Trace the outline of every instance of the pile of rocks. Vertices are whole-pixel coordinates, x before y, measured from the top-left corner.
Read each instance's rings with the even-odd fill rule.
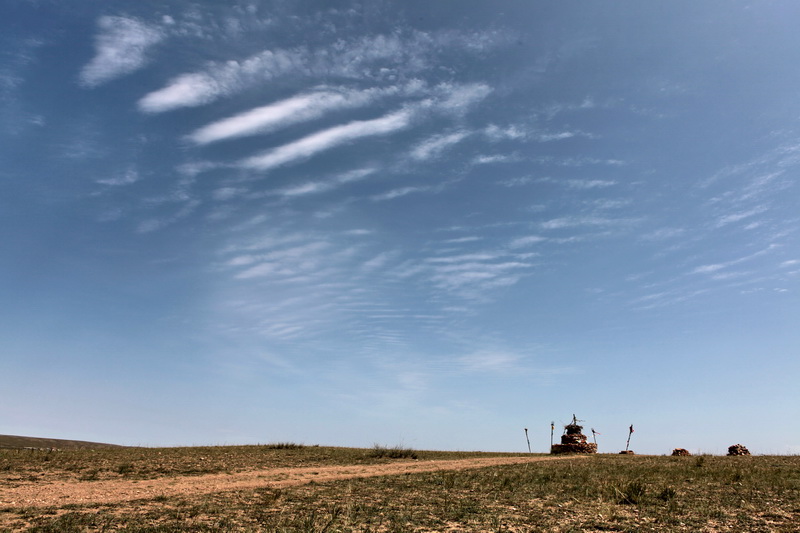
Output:
[[[748,449],[743,445],[739,444],[735,444],[728,448],[728,456],[747,456],[751,455]]]
[[[671,455],[674,456],[689,456],[693,455],[687,450],[682,448],[677,448],[673,450]]]
[[[597,453],[597,444],[587,442],[587,437],[582,432],[583,426],[577,425],[577,421],[573,416],[573,423],[565,425],[565,432],[561,437],[561,443],[552,445],[551,450],[551,454],[578,453]]]
[[[636,453],[632,450],[622,450],[624,451],[620,451],[619,454],[629,455],[633,455]]]

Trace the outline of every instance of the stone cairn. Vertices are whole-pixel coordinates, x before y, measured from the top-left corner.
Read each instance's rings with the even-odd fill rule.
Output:
[[[572,422],[564,426],[565,431],[561,438],[561,443],[552,445],[550,454],[581,453],[597,453],[597,444],[593,443],[587,442],[587,438],[582,432],[583,426],[579,425],[577,419],[574,414]]]
[[[735,444],[728,448],[728,456],[747,456],[751,455],[748,449],[743,445],[739,444]]]
[[[671,455],[674,456],[689,456],[693,455],[687,450],[682,448],[677,448],[673,450]]]

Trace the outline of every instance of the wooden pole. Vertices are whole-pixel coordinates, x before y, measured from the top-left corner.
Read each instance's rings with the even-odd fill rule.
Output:
[[[529,452],[530,454],[531,452],[531,448],[529,439],[528,434],[528,428],[526,428],[524,429]]]
[[[629,447],[630,440],[631,436],[634,431],[633,425],[631,424],[629,428],[629,435],[626,444],[626,452],[628,451]]]
[[[550,438],[551,450],[553,445],[553,440],[554,430],[555,428],[554,421],[551,421],[551,440]]]

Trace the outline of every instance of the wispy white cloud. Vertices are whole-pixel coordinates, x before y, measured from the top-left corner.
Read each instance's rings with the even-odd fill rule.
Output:
[[[243,113],[211,123],[188,135],[188,140],[201,145],[239,137],[270,132],[289,125],[318,118],[328,112],[365,106],[378,98],[399,92],[401,88],[391,87],[386,89],[372,89],[360,91],[348,90],[322,90],[300,95],[264,106],[252,109]]]
[[[540,161],[554,164],[566,167],[581,167],[591,165],[618,166],[623,166],[627,164],[627,162],[623,160],[613,159],[603,159],[587,157],[567,157],[565,158],[541,158]]]
[[[780,247],[779,245],[773,243],[766,247],[751,254],[725,262],[702,265],[695,268],[689,273],[693,274],[711,274],[723,269],[746,262],[774,251]]]
[[[579,134],[575,132],[567,131],[562,132],[554,133],[540,133],[536,135],[536,139],[542,142],[546,142],[562,140],[567,139],[574,137]]]
[[[192,161],[181,164],[177,167],[177,171],[181,174],[188,177],[194,177],[201,173],[213,170],[221,167],[221,164],[208,161]]]
[[[154,113],[161,112],[183,107],[193,107],[209,103],[219,97],[225,90],[225,80],[219,80],[206,73],[183,74],[172,81],[167,87],[148,94],[139,101],[138,106],[143,112]]]
[[[103,16],[98,21],[99,32],[95,39],[95,56],[81,71],[79,78],[82,85],[89,87],[94,87],[138,70],[146,64],[148,59],[147,52],[166,36],[158,27],[148,25],[137,19],[117,16]]]
[[[472,162],[479,165],[484,164],[509,163],[518,162],[522,160],[520,156],[515,154],[505,155],[496,154],[494,155],[481,155],[473,158]]]
[[[170,215],[159,217],[155,217],[144,220],[138,224],[136,231],[139,233],[150,233],[163,228],[174,223],[179,220],[187,217],[201,205],[201,200],[189,199],[178,211]]]
[[[703,274],[712,273],[722,269],[730,265],[732,263],[721,263],[719,264],[713,264],[703,265],[695,268],[691,273],[696,273]]]
[[[458,244],[462,243],[473,242],[482,240],[482,238],[477,236],[465,236],[467,237],[462,237],[450,239],[444,241],[449,244]]]
[[[543,242],[547,240],[547,238],[536,235],[531,235],[513,239],[509,245],[509,246],[513,248],[519,248]]]
[[[239,196],[247,192],[247,189],[239,187],[221,187],[213,191],[212,195],[215,200],[221,201],[225,201],[230,200]]]
[[[398,255],[394,252],[388,251],[386,252],[382,252],[373,257],[362,264],[362,270],[371,272],[381,268],[385,266],[392,259]]]
[[[542,222],[540,225],[541,228],[550,230],[575,227],[584,226],[608,226],[622,224],[630,221],[589,216],[570,216],[566,217],[561,217]]]
[[[498,259],[504,255],[493,252],[477,252],[475,253],[471,253],[437,257],[433,257],[428,260],[430,263],[445,264],[461,263],[465,262],[486,261]]]
[[[664,291],[656,293],[651,293],[636,299],[632,302],[636,309],[645,310],[655,309],[677,304],[688,301],[710,292],[711,291],[707,288],[693,290],[679,289]]]
[[[550,177],[545,177],[537,180],[538,182],[545,183],[550,183],[558,185],[562,185],[572,189],[581,190],[607,188],[617,185],[617,182],[613,180],[587,179],[557,179]]]
[[[501,351],[480,351],[458,358],[458,362],[463,366],[465,370],[472,372],[506,372],[512,370],[518,369],[522,358],[520,355]]]
[[[466,111],[474,104],[484,99],[492,92],[492,88],[484,83],[454,84],[447,83],[438,85],[436,89],[438,96],[437,106],[440,110],[452,112],[460,114]]]
[[[426,192],[435,189],[430,186],[410,186],[406,187],[396,188],[381,194],[371,196],[372,201],[386,201],[416,193]]]
[[[120,186],[132,184],[140,180],[140,176],[137,170],[133,169],[128,169],[123,172],[113,177],[97,180],[97,183],[110,186]]]
[[[408,35],[376,35],[350,41],[338,41],[331,46],[312,49],[301,47],[290,49],[266,50],[242,60],[231,60],[212,64],[206,70],[183,74],[173,79],[165,86],[144,96],[139,102],[139,108],[145,112],[153,113],[207,104],[221,97],[231,95],[248,87],[286,76],[303,78],[316,77],[368,80],[380,83],[404,77],[413,78],[414,73],[424,70],[431,64],[428,57],[440,50],[462,46],[468,42],[470,36],[453,33],[436,33],[413,32]],[[486,85],[477,84],[469,86],[459,86],[445,103],[450,110],[457,110],[470,100],[479,97],[477,93],[487,89]]]
[[[245,159],[238,164],[241,168],[263,171],[278,167],[299,160],[304,159],[337,146],[360,138],[378,135],[386,135],[408,127],[411,123],[412,113],[404,110],[370,120],[353,121],[345,125],[337,126],[312,134],[301,139],[268,151],[262,154]]]
[[[641,235],[642,240],[660,241],[677,238],[683,236],[686,232],[686,230],[682,228],[666,227],[668,228],[663,228]]]
[[[529,134],[526,128],[518,125],[513,125],[502,127],[490,123],[483,131],[484,134],[490,141],[497,142],[505,140],[524,140]]]
[[[285,197],[295,197],[321,193],[329,191],[348,183],[361,180],[375,173],[377,169],[372,167],[368,168],[359,169],[334,176],[325,181],[308,182],[279,190],[276,194]]]
[[[753,209],[751,209],[734,213],[730,213],[719,217],[716,222],[716,227],[720,228],[727,225],[746,219],[761,213],[767,210],[766,207],[760,206]]]
[[[373,293],[380,283],[381,273],[395,259],[395,253],[375,246],[373,230],[356,229],[342,232],[320,231],[285,232],[272,230],[248,242],[241,239],[220,252],[218,270],[231,279],[225,296],[230,312],[225,320],[233,327],[251,332],[270,340],[283,341],[301,338],[306,341],[326,331],[338,334],[346,331],[362,345],[369,343],[380,345],[402,341],[403,336],[398,333],[394,324],[405,320],[409,314],[375,297]]]
[[[470,133],[463,131],[453,133],[436,135],[428,138],[413,148],[411,152],[411,157],[416,160],[421,161],[427,160],[436,157],[448,148],[453,146],[468,137]]]
[[[527,185],[535,181],[533,177],[529,176],[522,176],[504,180],[498,183],[506,187],[517,187]]]
[[[565,180],[565,184],[569,187],[575,189],[594,189],[611,187],[617,184],[617,182],[612,180],[586,179],[588,180],[571,179]]]
[[[567,112],[584,111],[582,110],[593,109],[599,106],[592,97],[586,97],[579,103],[557,103],[546,106],[541,112],[547,120],[550,120],[559,114]]]
[[[619,209],[628,206],[632,203],[632,199],[598,199],[592,200],[586,202],[599,209]]]
[[[228,261],[229,266],[249,265],[255,263],[259,263],[236,274],[236,279],[244,279],[267,276],[276,276],[287,277],[318,270],[322,259],[319,253],[331,247],[329,243],[318,241],[272,251],[264,254],[254,255],[237,256]]]
[[[516,375],[523,374],[543,377],[547,378],[559,375],[575,373],[576,369],[572,367],[538,367],[532,363],[530,355],[517,351],[494,347],[490,348],[479,349],[465,355],[455,357],[447,361],[447,367],[459,372],[506,375],[512,373]]]
[[[786,188],[788,184],[781,184],[780,179],[785,173],[784,169],[757,176],[750,181],[741,191],[739,198],[740,201],[749,200],[763,195],[774,190]]]
[[[489,93],[491,89],[481,84],[456,85],[441,84],[428,89],[416,83],[411,83],[403,88],[392,88],[390,92],[398,90],[405,95],[414,94],[419,90],[427,91],[427,98],[406,103],[400,110],[375,119],[354,121],[314,133],[300,139],[241,160],[235,163],[194,162],[183,165],[179,170],[187,176],[214,169],[235,167],[252,170],[265,171],[301,160],[343,144],[365,137],[391,134],[428,119],[435,114],[447,116],[456,108],[459,115],[465,113]],[[313,114],[322,113],[327,108],[349,102],[368,100],[382,94],[387,94],[386,90],[354,92],[342,100],[327,93],[322,96],[315,94],[298,97],[214,123],[193,133],[191,138],[202,143],[255,132],[264,127],[278,127],[281,121],[292,121],[304,117],[306,112]],[[415,148],[411,156],[422,160],[429,158],[471,135],[467,130],[452,133],[435,135]],[[308,184],[299,189],[293,188],[297,193],[314,192],[320,184]],[[300,117],[292,117],[292,111],[300,111]]]
[[[516,284],[521,278],[533,265],[528,262],[518,260],[513,255],[502,252],[477,252],[472,253],[437,256],[427,259],[425,268],[428,272],[429,281],[436,287],[441,290],[459,297],[469,299],[480,299],[485,298],[486,294],[495,289]]]
[[[800,144],[794,139],[792,142],[786,143],[746,162],[728,166],[718,171],[709,177],[699,182],[698,186],[702,188],[708,188],[721,182],[727,182],[744,177],[748,183],[744,185],[737,185],[737,189],[729,194],[744,200],[775,189],[780,190],[785,186],[775,186],[775,182],[783,175],[786,169],[800,165]]]
[[[543,131],[531,133],[529,137],[539,142],[545,143],[564,140],[579,137],[592,139],[596,136],[593,134],[578,130],[567,130],[565,131],[561,131],[553,132]]]

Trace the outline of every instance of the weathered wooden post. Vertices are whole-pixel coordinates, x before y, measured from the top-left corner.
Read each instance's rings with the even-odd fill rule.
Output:
[[[633,425],[631,424],[629,428],[629,435],[627,439],[625,452],[626,451],[627,452],[629,448],[630,439],[632,434],[634,431]]]

